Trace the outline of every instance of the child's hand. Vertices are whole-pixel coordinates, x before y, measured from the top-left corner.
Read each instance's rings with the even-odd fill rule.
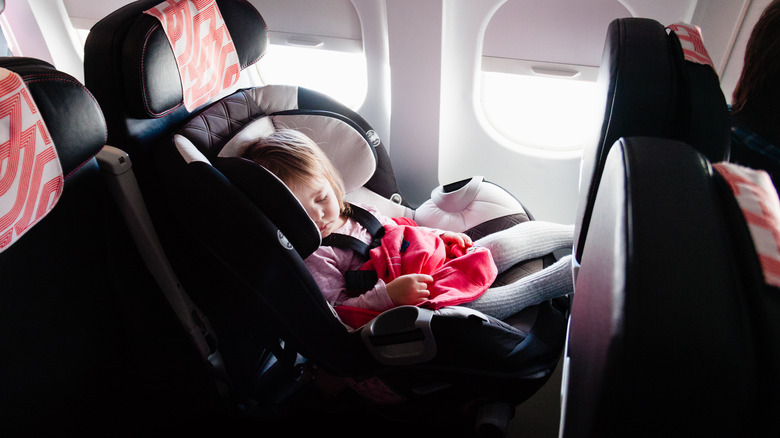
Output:
[[[455,245],[463,249],[464,251],[469,248],[473,245],[471,238],[467,235],[463,233],[458,233],[446,231],[440,235],[441,238],[447,246]]]
[[[433,282],[433,276],[422,274],[408,274],[400,276],[388,283],[386,286],[388,293],[391,299],[396,306],[405,305],[417,305],[427,300],[431,293],[427,289],[427,283]]]

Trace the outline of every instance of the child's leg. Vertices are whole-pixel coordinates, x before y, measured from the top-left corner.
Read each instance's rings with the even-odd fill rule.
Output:
[[[498,268],[498,272],[502,272],[511,266],[521,261],[545,255],[557,249],[571,247],[573,243],[574,226],[540,221],[528,221],[489,235],[478,240],[474,243],[489,249]]]
[[[552,265],[540,271],[520,279],[514,283],[489,289],[475,301],[463,304],[463,306],[472,308],[499,319],[504,319],[527,307],[537,304],[549,299],[568,294],[573,292],[572,264],[572,255],[567,255]]]

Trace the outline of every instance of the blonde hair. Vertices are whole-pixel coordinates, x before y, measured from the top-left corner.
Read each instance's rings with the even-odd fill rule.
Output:
[[[297,130],[284,128],[276,131],[268,136],[260,138],[245,150],[243,157],[252,161],[270,171],[285,183],[289,188],[302,184],[310,184],[323,177],[330,183],[337,198],[341,214],[349,214],[349,205],[344,200],[345,191],[342,178],[330,160],[313,140]]]

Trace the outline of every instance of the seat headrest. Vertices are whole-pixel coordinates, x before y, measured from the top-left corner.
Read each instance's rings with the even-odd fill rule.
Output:
[[[247,1],[224,0],[197,2],[182,0],[163,2],[153,0],[133,3],[115,12],[97,24],[95,38],[113,37],[122,29],[127,29],[118,52],[122,55],[115,61],[121,64],[128,113],[135,118],[152,118],[161,117],[189,102],[196,107],[215,99],[215,94],[209,92],[204,95],[202,88],[214,89],[228,88],[236,82],[240,70],[258,61],[265,53],[268,43],[267,26],[258,11]],[[214,83],[201,82],[202,75],[216,70],[220,79],[210,78]],[[200,53],[194,53],[195,42],[202,42]],[[225,60],[234,55],[235,67]],[[208,60],[210,67],[203,69],[202,60]],[[180,71],[189,82],[183,85]],[[116,54],[116,49],[112,47],[107,52]],[[209,34],[196,36],[197,31]],[[169,33],[174,43],[173,48],[169,38]],[[159,11],[156,17],[152,11]]]
[[[17,57],[0,58],[0,67],[5,68],[19,75],[29,90],[32,97],[50,134],[58,154],[66,178],[85,163],[95,156],[106,143],[107,133],[106,124],[101,108],[89,90],[75,78],[66,73],[57,70],[47,62],[31,58]]]
[[[105,145],[106,129],[102,113],[94,98],[77,80],[42,61],[28,58],[2,58],[0,62],[0,138],[4,139],[0,149],[0,160],[3,164],[0,170],[0,252],[7,248],[54,208],[63,190],[64,181],[97,153]]]
[[[683,23],[674,23],[666,28],[673,43],[674,53],[680,73],[680,93],[682,97],[679,103],[678,117],[675,137],[692,146],[712,162],[718,162],[728,159],[730,147],[730,123],[728,117],[728,107],[720,85],[720,80],[705,46],[699,27]]]

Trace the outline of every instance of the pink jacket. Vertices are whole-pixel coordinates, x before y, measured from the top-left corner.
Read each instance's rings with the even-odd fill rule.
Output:
[[[380,246],[371,250],[370,259],[361,269],[366,270],[375,270],[379,278],[387,283],[402,275],[419,273],[431,275],[435,280],[429,285],[430,298],[420,306],[435,309],[449,305],[455,305],[474,300],[486,291],[497,275],[497,269],[489,250],[482,247],[474,247],[465,253],[458,248],[449,248],[439,236],[417,226],[399,225],[385,225],[385,233]]]
[[[435,309],[449,305],[456,305],[474,300],[486,291],[497,275],[497,270],[489,250],[479,247],[474,247],[464,254],[454,254],[434,230],[408,225],[398,225],[392,220],[379,214],[369,207],[369,211],[378,218],[385,228],[385,235],[380,246],[371,251],[369,261],[360,267],[352,251],[338,248],[321,247],[305,261],[328,301],[333,305],[344,323],[353,327],[359,327],[383,311],[393,307],[385,285],[399,276],[412,273],[423,273],[433,276],[434,282],[428,286],[432,297],[420,306]],[[345,292],[344,272],[359,269],[377,270],[379,281],[374,288],[357,297],[349,298]],[[336,232],[348,234],[367,242],[371,239],[360,225],[351,220]],[[401,223],[409,223],[407,219],[402,219]]]

